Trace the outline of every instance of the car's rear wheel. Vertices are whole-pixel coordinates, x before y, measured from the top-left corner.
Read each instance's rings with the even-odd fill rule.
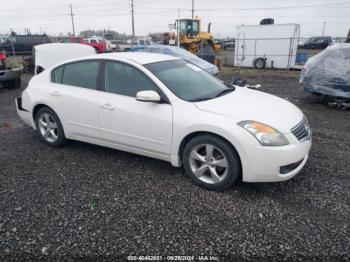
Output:
[[[52,109],[45,107],[39,110],[36,114],[35,123],[36,121],[36,126],[40,139],[46,144],[50,146],[57,147],[63,145],[66,141],[63,128],[61,123],[56,113]]]
[[[190,140],[185,146],[182,157],[184,166],[186,173],[195,184],[210,190],[221,191],[225,190],[237,181],[241,174],[241,170],[239,158],[237,154],[229,144],[221,138],[211,135],[201,135]]]

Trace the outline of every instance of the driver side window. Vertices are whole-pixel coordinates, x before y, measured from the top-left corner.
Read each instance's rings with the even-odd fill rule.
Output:
[[[143,73],[139,70],[129,65],[123,63],[113,62],[107,62],[105,68],[105,91],[111,93],[132,97],[136,97],[136,93],[140,91],[147,91],[149,90],[158,91],[157,86]]]

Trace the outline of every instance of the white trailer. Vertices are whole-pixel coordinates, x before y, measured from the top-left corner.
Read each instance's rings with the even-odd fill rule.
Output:
[[[269,68],[288,69],[293,68],[295,65],[298,42],[300,35],[300,24],[271,24],[269,25],[247,25],[237,26],[236,37],[234,66],[241,67]]]

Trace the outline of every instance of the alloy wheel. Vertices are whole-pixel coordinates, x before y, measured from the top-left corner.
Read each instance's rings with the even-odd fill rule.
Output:
[[[190,167],[194,175],[200,180],[206,183],[211,184],[215,184],[219,183],[224,180],[228,173],[228,162],[226,157],[224,153],[217,147],[213,145],[209,144],[202,144],[194,147],[191,152],[189,158]]]
[[[50,143],[54,143],[58,138],[58,128],[57,124],[55,120],[50,114],[45,112],[46,113],[43,113],[39,116],[38,123],[39,130],[42,136],[46,141]]]

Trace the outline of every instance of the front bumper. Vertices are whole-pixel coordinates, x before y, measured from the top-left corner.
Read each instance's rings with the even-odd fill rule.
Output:
[[[309,153],[311,146],[311,139],[301,142],[296,139],[293,134],[287,134],[286,136],[289,141],[293,141],[294,142],[286,146],[278,147],[266,147],[258,145],[247,152],[248,156],[242,164],[243,172],[243,181],[248,182],[273,182],[284,181],[290,179],[299,173],[306,163],[308,159]]]

